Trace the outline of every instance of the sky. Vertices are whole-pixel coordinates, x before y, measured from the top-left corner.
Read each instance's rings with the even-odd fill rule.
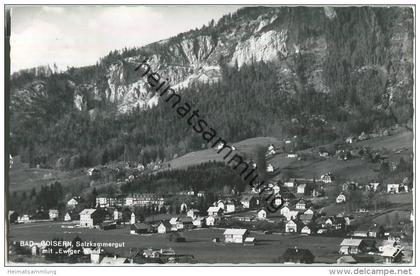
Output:
[[[225,14],[236,11],[241,6],[227,5],[188,6],[176,5],[158,5],[153,6],[20,6],[11,8],[11,73],[22,69],[45,65],[51,65],[55,63],[60,70],[64,70],[69,66],[77,67],[95,64],[101,57],[107,54],[112,50],[141,46],[164,39],[209,23],[212,18],[216,21]]]

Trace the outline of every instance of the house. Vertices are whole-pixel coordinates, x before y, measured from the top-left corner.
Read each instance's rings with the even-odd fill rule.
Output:
[[[105,221],[99,224],[99,228],[102,230],[107,230],[116,229],[117,227],[117,223],[114,221]]]
[[[103,258],[100,263],[102,265],[118,265],[130,263],[130,260],[126,258],[119,257],[113,256],[115,257],[103,257]]]
[[[72,220],[71,215],[70,216],[69,212],[67,212],[64,217],[64,221],[67,222]]]
[[[172,225],[165,221],[164,221],[160,223],[157,228],[157,232],[160,234],[164,234],[170,232],[172,227]]]
[[[396,247],[397,243],[395,240],[378,240],[376,245],[377,247],[379,252],[384,252],[385,249],[389,247]]]
[[[287,158],[298,158],[298,154],[294,153],[289,153],[287,156]]]
[[[266,172],[274,172],[274,166],[272,164],[268,164],[266,168]]]
[[[122,219],[122,212],[117,210],[118,209],[115,209],[113,215],[114,220],[117,221]]]
[[[150,233],[152,232],[152,228],[151,225],[144,223],[135,223],[130,226],[130,234],[139,234]]]
[[[257,200],[254,195],[249,194],[245,194],[241,196],[241,201],[240,201],[243,207],[243,208],[247,209],[251,208],[255,208],[256,207],[258,203]]]
[[[332,182],[334,179],[333,175],[331,175],[333,174],[329,172],[329,173],[321,175],[320,180],[325,183],[332,183]]]
[[[197,193],[197,197],[204,197],[206,195],[205,191],[198,191]]]
[[[378,238],[383,238],[384,236],[385,230],[383,226],[376,224],[372,224],[368,229],[368,235],[369,237]]]
[[[362,239],[345,239],[341,242],[339,252],[341,254],[347,255],[358,254],[362,252],[364,248],[364,244]]]
[[[393,263],[399,263],[402,261],[403,253],[402,254],[403,248],[401,247],[389,247],[385,248],[381,255],[383,257],[384,261],[384,263],[388,264]]]
[[[370,189],[370,191],[376,192],[378,188],[378,186],[381,184],[378,182],[372,182],[368,184],[368,185]]]
[[[188,209],[187,216],[192,218],[193,219],[194,219],[198,216],[199,212],[199,210],[197,209],[190,209],[189,211]]]
[[[305,225],[306,225],[310,224],[313,220],[314,215],[312,214],[302,214],[299,218],[301,222]]]
[[[57,219],[59,215],[59,214],[58,210],[54,209],[50,209],[48,214],[50,219],[53,220],[57,220]]]
[[[174,217],[169,220],[169,224],[171,225],[171,231],[177,231],[184,228],[184,226],[179,217]]]
[[[266,155],[268,156],[275,155],[276,153],[275,148],[273,144],[270,144],[267,149],[267,151]]]
[[[228,203],[226,203],[225,208],[225,213],[231,213],[235,212],[235,204],[230,202]]]
[[[272,190],[274,194],[276,194],[280,193],[281,189],[280,188],[276,183],[274,186],[273,184]]]
[[[297,181],[295,180],[292,180],[284,182],[283,186],[289,188],[293,188],[296,184],[297,186]]]
[[[307,210],[305,210],[304,214],[309,215],[307,214],[314,215],[314,211],[312,207],[308,208]]]
[[[305,200],[301,198],[296,204],[295,207],[297,210],[306,210],[306,204]]]
[[[340,204],[341,203],[345,203],[346,201],[346,196],[343,194],[339,194],[341,195],[338,195],[336,199],[336,203]]]
[[[201,228],[205,222],[205,218],[203,217],[197,217],[193,220],[192,224],[194,224],[192,225],[198,228]]]
[[[85,209],[79,214],[80,216],[80,226],[84,227],[88,227],[91,228],[97,225],[98,225],[105,220],[105,214],[99,210],[95,209]]]
[[[280,209],[280,213],[282,216],[289,217],[290,209],[288,206],[285,206]]]
[[[226,229],[223,234],[225,238],[225,243],[243,243],[249,232],[247,229]]]
[[[288,221],[285,225],[285,232],[288,233],[296,233],[300,230],[298,226],[298,222],[291,219],[291,220]]]
[[[71,209],[75,208],[78,204],[78,202],[76,198],[74,197],[70,199],[67,203],[67,207]]]
[[[306,225],[307,226],[305,226],[301,229],[301,233],[304,234],[310,235],[312,232],[311,228],[310,227]]]
[[[387,184],[387,193],[395,193],[408,192],[408,187],[407,185],[399,184]]]
[[[180,213],[184,213],[187,212],[188,208],[187,204],[184,202],[180,205]]]
[[[214,206],[210,206],[212,207],[209,207],[207,211],[209,217],[210,216],[218,217],[221,216],[223,213],[223,209],[219,207]]]
[[[103,195],[99,195],[101,196],[96,197],[96,206],[103,208],[106,207],[110,207],[115,205],[117,201],[117,198],[115,197],[110,197]]]
[[[305,194],[306,188],[306,184],[302,184],[298,185],[297,189],[297,193],[300,194]]]
[[[8,213],[8,219],[9,223],[16,223],[18,220],[19,215],[18,214],[16,211],[12,210],[11,209]]]
[[[179,218],[178,227],[178,229],[189,229],[193,228],[193,218],[186,216],[184,216]]]
[[[218,207],[223,210],[225,209],[225,204],[222,200],[218,200],[218,201],[214,203],[214,206]]]
[[[25,214],[20,217],[18,217],[18,223],[26,223],[30,222],[30,218],[29,215]]]
[[[314,262],[315,258],[315,257],[311,252],[310,250],[306,249],[300,249],[296,247],[294,248],[288,248],[283,255],[282,258],[285,264],[287,263],[294,264],[299,264],[301,263],[306,264],[310,264]]]
[[[162,196],[158,194],[150,193],[145,193],[139,194],[135,193],[125,197],[123,200],[123,205],[128,206],[150,206],[154,205],[160,207],[164,206],[165,202],[165,198]]]
[[[267,212],[263,209],[261,209],[257,214],[257,219],[261,220],[265,220],[267,216]]]
[[[209,226],[214,226],[215,224],[215,217],[213,216],[208,216],[206,219],[206,225]]]
[[[346,138],[345,142],[351,144],[357,141],[357,139],[355,137],[351,136],[347,138]]]
[[[254,246],[255,244],[255,237],[246,237],[244,241],[244,245],[247,246]]]

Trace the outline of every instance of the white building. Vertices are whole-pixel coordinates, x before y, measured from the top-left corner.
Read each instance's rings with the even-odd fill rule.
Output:
[[[64,217],[64,221],[67,222],[72,220],[70,214],[67,212]]]
[[[261,209],[257,214],[257,218],[261,220],[265,220],[267,216],[267,212],[263,209]]]
[[[231,213],[235,212],[235,205],[232,203],[227,203],[225,206],[226,213]]]
[[[58,210],[54,209],[50,209],[49,212],[49,218],[52,220],[56,220],[58,218],[59,214]]]
[[[215,224],[215,217],[213,216],[208,216],[206,219],[206,225],[209,226],[214,226]]]
[[[78,204],[78,202],[74,197],[70,199],[67,203],[67,207],[71,208],[75,208]]]
[[[226,229],[224,233],[225,241],[227,243],[243,243],[245,239],[248,234],[248,230],[246,229]]]
[[[223,213],[223,209],[219,208],[221,207],[212,206],[208,208],[207,213],[208,211],[208,216],[212,216],[217,217]]]

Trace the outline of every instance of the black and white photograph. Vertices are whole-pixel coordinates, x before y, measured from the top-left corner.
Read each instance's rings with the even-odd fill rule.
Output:
[[[258,4],[192,4],[127,4],[115,2],[111,4],[4,4],[4,65],[4,264],[11,275],[24,275],[10,268],[76,266],[160,267],[169,266],[263,266],[302,268],[327,267],[325,275],[343,274],[414,275],[415,257],[415,11],[415,4]]]

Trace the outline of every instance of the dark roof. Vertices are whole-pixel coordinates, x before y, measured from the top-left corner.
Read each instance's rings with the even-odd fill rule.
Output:
[[[306,249],[292,248],[288,248],[283,255],[283,259],[286,261],[294,260],[298,260],[305,263],[308,262],[313,262],[313,261],[315,257],[310,250]]]
[[[144,230],[146,229],[147,231],[150,227],[150,225],[145,223],[136,223],[132,225],[131,224],[131,229]]]

